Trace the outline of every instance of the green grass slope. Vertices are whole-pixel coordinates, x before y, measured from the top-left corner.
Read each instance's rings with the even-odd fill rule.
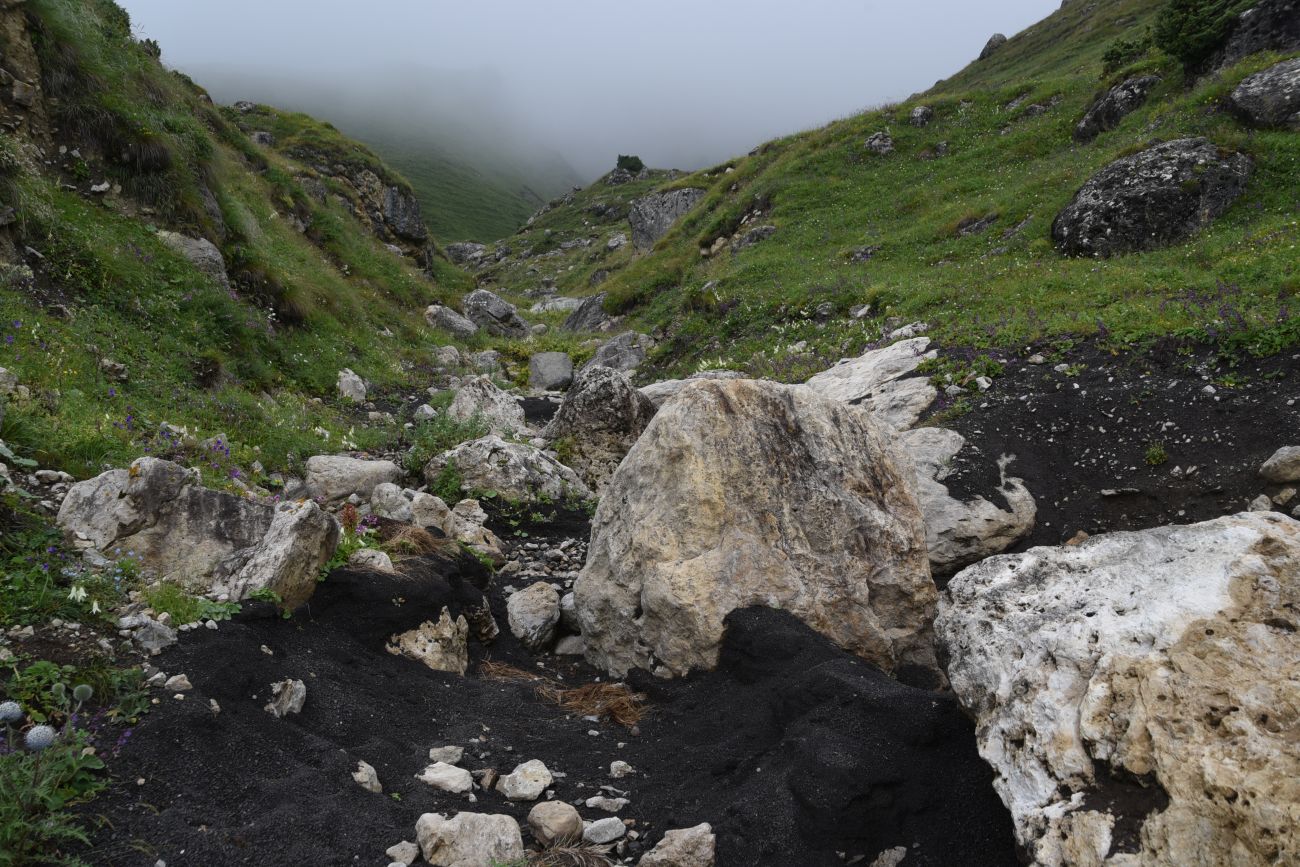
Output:
[[[195,440],[228,433],[236,454],[202,464],[218,477],[226,466],[260,464],[266,472],[291,469],[309,454],[335,450],[351,439],[364,446],[396,437],[401,430],[358,426],[358,409],[340,403],[334,389],[337,371],[349,366],[384,392],[408,387],[434,344],[420,315],[427,304],[452,299],[472,285],[466,276],[435,256],[426,275],[411,257],[396,254],[359,224],[338,184],[285,154],[257,147],[188,79],[164,70],[151,46],[132,40],[126,13],[108,0],[31,0],[26,7],[27,28],[38,57],[52,131],[47,142],[11,135],[0,138],[0,194],[18,218],[0,237],[0,361],[29,391],[6,405],[0,437],[43,464],[85,475],[149,452],[195,460],[158,433],[163,422],[188,428]],[[220,246],[232,278],[230,289],[220,286],[162,243],[154,232],[161,227],[208,238]],[[395,178],[370,152],[322,126],[297,119],[303,137],[315,137]],[[106,376],[101,363],[111,360],[127,366],[125,382]],[[117,186],[105,196],[89,191],[102,180]],[[312,198],[309,180],[335,194]]]
[[[1219,341],[1230,351],[1275,352],[1300,340],[1295,308],[1300,140],[1293,131],[1248,131],[1221,108],[1225,96],[1241,78],[1279,59],[1263,54],[1201,81],[1184,77],[1180,63],[1153,50],[1137,51],[1124,68],[1103,76],[1102,57],[1117,40],[1141,41],[1161,7],[1133,0],[1071,4],[923,95],[761,146],[753,154],[666,185],[705,188],[708,196],[650,253],[620,261],[606,284],[609,310],[628,313],[643,329],[664,328],[658,365],[679,372],[699,366],[728,366],[785,378],[800,377],[880,337],[885,320],[927,320],[942,341],[959,345],[1010,348],[1040,341],[1099,338],[1112,346],[1132,346],[1168,336]],[[1178,247],[1102,261],[1062,257],[1051,244],[1050,223],[1089,176],[1113,160],[1156,142],[1187,136],[1206,136],[1222,147],[1246,151],[1256,163],[1247,193],[1208,230]],[[1104,89],[1136,73],[1150,70],[1164,78],[1145,106],[1088,146],[1072,142],[1072,127]],[[554,246],[585,230],[581,211],[604,192],[599,185],[541,217],[526,233]],[[602,257],[584,249],[535,266],[565,292],[583,294]],[[752,247],[704,256],[716,239],[732,235],[757,204],[776,234]],[[869,136],[884,129],[893,134],[895,153],[877,157],[863,146]],[[932,106],[936,119],[921,129],[907,122],[917,105]],[[856,322],[846,314],[861,304],[872,304],[872,316]],[[990,221],[986,230],[964,235],[960,229],[981,218]],[[853,259],[863,247],[878,248],[866,262]]]

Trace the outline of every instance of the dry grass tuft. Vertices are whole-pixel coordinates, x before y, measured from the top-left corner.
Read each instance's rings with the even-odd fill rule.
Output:
[[[564,838],[556,841],[540,853],[530,853],[528,861],[529,867],[613,867],[614,863],[608,856],[611,846],[584,843],[579,839]]]
[[[424,528],[412,526],[406,526],[399,529],[382,542],[382,548],[389,553],[413,555],[428,555],[444,552],[451,548],[458,548],[457,543],[446,539],[438,539]]]
[[[560,707],[566,711],[581,716],[593,716],[609,720],[626,727],[636,725],[647,713],[646,696],[632,691],[627,685],[618,683],[594,683],[576,687],[570,687],[554,679],[501,662],[485,660],[479,666],[480,674],[484,679],[533,684],[539,697]]]

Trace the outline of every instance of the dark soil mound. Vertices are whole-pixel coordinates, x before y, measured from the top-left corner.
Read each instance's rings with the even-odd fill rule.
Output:
[[[381,863],[387,846],[414,837],[414,823],[422,812],[469,810],[525,816],[530,805],[512,805],[496,792],[476,791],[477,803],[438,792],[415,780],[433,746],[465,745],[464,767],[508,770],[533,757],[566,774],[556,782],[557,797],[579,802],[609,784],[631,792],[621,818],[637,820],[629,857],[657,841],[663,831],[707,821],[718,831],[720,867],[842,865],[838,851],[870,861],[884,848],[908,846],[908,864],[992,866],[1015,863],[1010,820],[991,788],[991,773],[976,754],[972,728],[950,696],[904,687],[834,647],[786,614],[760,609],[733,614],[718,671],[672,682],[638,679],[653,708],[637,731],[571,716],[539,698],[531,685],[481,678],[477,669],[485,650],[476,644],[467,677],[438,673],[383,651],[385,637],[436,615],[444,603],[454,610],[478,600],[483,576],[475,561],[427,558],[412,578],[336,572],[306,607],[287,620],[267,606],[254,606],[216,631],[193,631],[155,661],[169,674],[185,672],[196,687],[181,700],[163,694],[112,766],[114,788],[86,810],[102,821],[86,860],[103,865],[236,865],[343,865]],[[264,711],[271,684],[289,677],[305,681],[308,697],[302,714],[279,721]],[[490,647],[491,658],[537,672],[539,665],[506,632]],[[545,657],[543,674],[577,684],[594,680],[597,674],[580,662]],[[361,759],[377,768],[385,794],[365,793],[349,776]],[[618,758],[635,766],[635,776],[611,781],[608,765]],[[504,627],[503,600],[496,594],[492,605]],[[586,818],[602,818],[599,810],[580,808]]]

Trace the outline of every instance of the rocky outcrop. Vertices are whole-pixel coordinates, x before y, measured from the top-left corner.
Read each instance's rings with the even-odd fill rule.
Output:
[[[399,239],[415,243],[424,243],[428,238],[428,230],[422,219],[419,203],[412,191],[395,186],[387,186],[383,192],[381,210],[383,222]]]
[[[526,338],[530,333],[528,325],[520,316],[513,305],[486,289],[478,289],[466,296],[463,305],[466,317],[489,334],[500,337],[511,338]]]
[[[1277,64],[1244,79],[1230,94],[1229,103],[1235,113],[1253,126],[1287,128],[1300,130],[1300,57]]]
[[[1124,117],[1141,107],[1154,87],[1161,82],[1161,77],[1152,75],[1130,78],[1110,89],[1091,106],[1076,126],[1073,135],[1075,141],[1082,143],[1092,142],[1101,133],[1116,129]]]
[[[995,769],[995,787],[1011,812],[1019,840],[1037,864],[1172,867],[1192,864],[1255,867],[1291,862],[1300,850],[1300,757],[1295,748],[1295,708],[1300,707],[1300,644],[1295,637],[1300,597],[1300,524],[1279,514],[1241,514],[1195,525],[1092,537],[1076,547],[1046,548],[992,558],[959,573],[947,587],[936,625],[952,687],[976,721],[980,753]]]
[[[885,156],[894,152],[895,148],[894,140],[888,131],[877,131],[867,138],[865,144],[865,148],[871,153],[881,156]]]
[[[543,432],[543,436],[556,448],[562,444],[566,462],[597,494],[601,493],[619,464],[654,416],[655,405],[637,390],[623,373],[607,367],[594,367],[583,373]]]
[[[1249,158],[1241,153],[1225,153],[1203,137],[1170,141],[1112,163],[1090,179],[1055,220],[1051,232],[1057,247],[1066,255],[1107,257],[1130,252],[1157,249],[1188,239],[1221,215],[1243,193],[1254,166]]]
[[[1211,64],[1215,69],[1230,65],[1252,54],[1268,50],[1286,54],[1300,50],[1300,0],[1262,0],[1253,7],[1241,13],[1224,47]]]
[[[544,352],[534,354],[529,361],[529,385],[534,388],[546,391],[567,389],[572,383],[574,374],[573,362],[569,355],[563,352]]]
[[[639,390],[653,405],[657,409],[683,389],[689,382],[705,379],[737,379],[748,378],[743,372],[729,370],[708,370],[695,373],[684,379],[659,381],[642,387]]]
[[[633,202],[630,208],[628,218],[632,233],[632,241],[638,251],[649,251],[666,234],[678,220],[693,208],[705,195],[704,189],[687,188],[664,192],[652,193]]]
[[[391,637],[385,648],[390,654],[403,656],[423,664],[433,670],[463,675],[468,665],[468,654],[467,641],[470,627],[464,616],[458,616],[453,620],[448,609],[444,607],[437,621],[426,621],[417,628]]]
[[[284,503],[278,507],[200,486],[197,473],[174,463],[154,458],[139,458],[126,470],[114,470],[71,487],[56,520],[75,547],[112,559],[132,555],[150,573],[202,593],[212,589],[214,581],[237,600],[263,588],[272,589],[290,602],[304,601],[314,587],[320,569],[333,553],[338,533],[337,524],[313,503]]]
[[[487,424],[492,433],[500,435],[512,435],[527,429],[524,410],[514,396],[497,387],[488,376],[475,376],[464,381],[447,410],[448,417],[462,421],[478,418]]]
[[[587,561],[575,585],[576,609],[591,662],[620,676],[635,666],[668,676],[715,665],[725,615],[738,608],[762,604],[785,609],[844,647],[888,671],[934,668],[931,627],[936,594],[927,565],[922,519],[911,488],[910,468],[898,462],[883,433],[866,414],[821,397],[804,387],[749,380],[693,382],[659,412],[615,473],[595,515]]]
[[[916,492],[924,518],[930,567],[935,576],[948,576],[963,567],[1006,550],[1033,530],[1037,511],[1035,501],[1021,479],[1007,476],[1008,459],[1000,460],[1001,484],[994,495],[1005,502],[1005,509],[982,496],[961,500],[952,496],[942,482],[949,475],[952,462],[965,445],[965,439],[955,431],[937,428],[920,428],[904,432],[899,439],[899,447],[911,460],[916,469]]]
[[[425,320],[432,327],[440,329],[458,337],[465,338],[472,336],[477,333],[478,327],[474,322],[452,309],[441,305],[431,305],[425,309]]]
[[[446,245],[445,251],[450,261],[457,265],[476,265],[482,260],[487,250],[485,245],[474,242],[460,242]]]
[[[159,240],[191,263],[198,270],[223,289],[230,289],[229,280],[224,259],[219,249],[205,238],[191,238],[171,231],[159,231],[157,235]]]
[[[1007,37],[1001,33],[995,33],[988,41],[978,57],[978,60],[984,60],[991,56],[1008,41]]]
[[[617,326],[622,317],[613,317],[605,311],[603,305],[608,293],[603,292],[582,300],[581,304],[566,319],[561,328],[566,331],[589,332],[608,332]]]
[[[647,354],[654,346],[654,341],[646,335],[635,332],[625,332],[601,345],[581,369],[583,373],[596,367],[605,367],[624,372],[633,372],[645,361]]]
[[[328,502],[340,502],[354,495],[368,501],[377,485],[387,482],[394,482],[402,476],[402,469],[390,460],[365,460],[342,455],[320,455],[309,458],[306,465],[305,485],[309,496]]]
[[[434,458],[424,469],[425,477],[432,482],[450,465],[455,467],[462,479],[464,489],[494,492],[502,497],[519,502],[534,502],[541,498],[556,500],[587,499],[592,493],[573,471],[532,446],[520,443],[509,443],[494,434],[461,445]]]
[[[846,360],[808,380],[807,386],[825,397],[869,410],[875,418],[898,430],[913,427],[939,394],[927,377],[914,375],[921,363],[937,358],[937,351],[931,349],[928,337],[913,337],[876,350],[872,350],[855,359]]]

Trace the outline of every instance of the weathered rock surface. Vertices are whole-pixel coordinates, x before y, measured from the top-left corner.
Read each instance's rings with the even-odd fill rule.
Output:
[[[521,863],[524,858],[524,850],[519,826],[511,816],[462,812],[450,819],[442,814],[429,813],[421,815],[416,824],[417,840],[425,860],[433,867],[485,867]]]
[[[1253,7],[1241,13],[1224,47],[1211,64],[1216,68],[1232,64],[1250,55],[1261,51],[1270,50],[1285,54],[1300,51],[1300,0],[1262,0]]]
[[[562,801],[547,801],[536,804],[530,811],[527,818],[528,824],[534,838],[544,846],[557,841],[570,841],[580,839],[583,828],[582,819],[577,809]]]
[[[499,388],[486,376],[476,376],[465,379],[447,410],[448,417],[462,421],[478,417],[486,424],[492,433],[500,435],[512,435],[527,429],[524,410],[515,397]]]
[[[464,298],[463,305],[466,317],[479,327],[494,336],[510,338],[523,338],[530,335],[528,324],[521,318],[513,305],[486,289],[477,289]]]
[[[392,482],[385,482],[376,486],[370,496],[371,513],[379,517],[410,524],[414,519],[412,502],[416,492],[405,490]]]
[[[160,241],[183,257],[222,288],[229,289],[229,280],[224,259],[219,249],[211,242],[203,238],[191,238],[171,231],[159,231],[157,236]]]
[[[426,621],[417,628],[391,637],[386,648],[389,653],[406,657],[417,661],[436,671],[444,671],[463,675],[468,663],[467,640],[469,629],[465,616],[459,616],[453,621],[447,608],[443,608],[438,621]]]
[[[350,369],[345,369],[339,371],[337,376],[336,389],[340,396],[354,403],[364,403],[367,396],[367,388],[363,379]]]
[[[572,360],[568,354],[563,352],[543,352],[534,354],[530,359],[529,368],[529,385],[534,388],[547,391],[567,389],[572,383],[574,376],[574,368]]]
[[[753,604],[782,607],[845,648],[892,672],[905,667],[935,668],[930,627],[936,596],[926,560],[923,521],[911,488],[910,468],[898,461],[884,434],[867,415],[801,387],[749,380],[694,382],[662,408],[617,470],[596,512],[587,562],[575,585],[576,606],[590,661],[620,676],[635,666],[671,676],[714,665],[727,613]]]
[[[566,331],[576,331],[583,332],[590,331],[607,332],[611,330],[621,321],[621,317],[615,317],[605,311],[603,305],[608,293],[603,292],[584,299],[579,307],[567,317],[561,328]]]
[[[319,455],[307,459],[305,483],[310,496],[329,502],[343,501],[354,494],[368,501],[377,485],[387,482],[394,482],[402,476],[402,469],[390,460],[368,460],[339,455]]]
[[[476,264],[481,260],[487,249],[484,244],[473,242],[460,242],[447,245],[445,249],[448,257],[456,265]]]
[[[708,370],[692,374],[685,379],[665,380],[644,386],[639,389],[640,393],[648,399],[656,409],[680,391],[690,382],[705,379],[739,379],[748,378],[743,372],[728,370]]]
[[[928,337],[913,337],[867,353],[858,358],[845,361],[808,379],[807,386],[825,397],[869,410],[875,418],[899,431],[914,426],[938,395],[928,376],[912,376],[923,362],[937,357],[937,351],[931,349]]]
[[[983,60],[989,57],[1005,44],[1008,40],[1004,34],[1000,33],[995,33],[990,38],[981,52],[978,59]]]
[[[1300,524],[1277,513],[1242,514],[1193,525],[1091,537],[1076,547],[1044,548],[989,559],[955,576],[942,599],[936,630],[948,659],[952,687],[976,722],[981,755],[995,768],[995,787],[1012,813],[1019,840],[1038,864],[1170,867],[1193,864],[1259,866],[1293,862],[1300,848],[1300,757],[1295,747],[1296,708],[1300,706],[1300,646],[1295,633],[1300,602]]]
[[[456,336],[464,338],[469,337],[477,333],[478,327],[474,322],[456,311],[442,305],[431,305],[425,309],[425,321],[432,327],[440,329]]]
[[[1259,471],[1261,476],[1268,481],[1279,484],[1300,481],[1300,446],[1289,446],[1278,449],[1262,466]]]
[[[494,434],[461,445],[431,460],[424,470],[426,479],[432,482],[451,463],[460,472],[465,490],[493,491],[507,498],[523,502],[533,502],[542,497],[556,500],[589,498],[591,492],[573,470],[546,455],[535,447],[520,443],[509,443]]]
[[[639,863],[640,867],[714,867],[716,840],[712,827],[708,822],[690,828],[667,831],[654,848],[643,856]]]
[[[916,467],[916,491],[925,522],[928,554],[933,575],[948,575],[970,564],[1006,550],[1033,530],[1037,509],[1034,499],[1021,480],[1006,475],[1006,462],[1001,463],[1001,484],[996,494],[1007,504],[1004,509],[980,495],[966,502],[953,497],[942,483],[949,473],[951,462],[965,445],[965,438],[955,431],[937,428],[918,428],[901,433],[899,445]]]
[[[354,780],[363,790],[376,794],[382,794],[382,785],[373,766],[364,761],[359,761],[356,770],[351,774]]]
[[[648,251],[668,232],[677,221],[694,207],[706,195],[703,189],[687,188],[665,192],[653,193],[632,202],[628,217],[632,232],[632,240],[637,250]]]
[[[1092,142],[1101,133],[1116,129],[1122,120],[1145,102],[1150,92],[1161,80],[1159,76],[1148,75],[1130,78],[1112,88],[1091,106],[1076,126],[1073,135],[1075,140],[1082,143]]]
[[[535,653],[545,652],[553,644],[560,619],[560,593],[548,582],[537,582],[525,589],[512,594],[507,601],[507,614],[511,632],[526,648]]]
[[[635,371],[645,360],[648,352],[654,345],[654,341],[646,335],[635,332],[626,332],[613,338],[600,346],[593,355],[582,367],[581,372],[585,372],[595,367],[606,367],[625,372]]]
[[[895,148],[894,140],[888,131],[877,131],[867,138],[865,144],[865,148],[870,152],[879,156],[885,156],[894,152]]]
[[[277,507],[201,486],[196,473],[177,464],[154,458],[139,458],[126,470],[114,470],[72,486],[59,509],[57,523],[78,549],[92,549],[111,559],[130,554],[158,578],[174,581],[197,591],[209,591],[214,580],[229,590],[237,600],[266,587],[297,603],[309,596],[318,571],[333,553],[339,531],[334,521],[313,503],[286,502]]]
[[[271,685],[271,692],[272,700],[264,706],[264,711],[281,720],[291,714],[301,713],[306,701],[307,691],[303,680],[287,679]]]
[[[1242,194],[1254,167],[1249,157],[1239,153],[1225,153],[1205,138],[1173,140],[1113,162],[1090,179],[1054,221],[1051,234],[1058,248],[1067,255],[1107,257],[1135,251],[1158,249],[1185,240],[1209,225]]]
[[[553,775],[542,761],[534,759],[518,764],[511,773],[504,776],[497,782],[497,790],[511,801],[533,801],[538,799],[553,782]]]
[[[553,444],[564,443],[566,461],[589,487],[598,493],[602,492],[618,465],[649,423],[656,410],[654,404],[634,387],[625,374],[607,367],[595,367],[585,371],[570,391],[561,407],[543,431],[543,437]]]
[[[1250,124],[1261,127],[1284,127],[1300,130],[1300,58],[1282,62],[1244,79],[1230,94],[1229,103],[1233,110]]]
[[[425,768],[416,778],[420,781],[438,790],[454,794],[458,794],[471,791],[473,787],[473,778],[469,771],[441,761],[437,761]]]

